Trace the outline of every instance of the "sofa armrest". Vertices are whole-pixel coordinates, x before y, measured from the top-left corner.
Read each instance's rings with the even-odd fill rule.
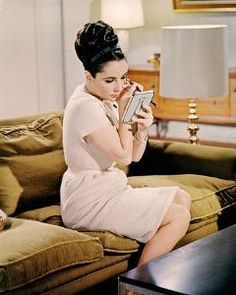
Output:
[[[210,176],[225,179],[235,179],[236,173],[236,149],[232,148],[201,145],[192,145],[187,143],[173,142],[165,142],[157,140],[149,140],[147,147],[142,159],[137,163],[132,163],[129,168],[129,176],[140,175],[156,175],[187,174],[196,174]]]

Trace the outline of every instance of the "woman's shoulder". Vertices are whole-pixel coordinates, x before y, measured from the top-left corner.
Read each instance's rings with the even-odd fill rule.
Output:
[[[77,112],[75,113],[81,113],[86,114],[99,112],[99,113],[103,112],[104,114],[104,107],[102,102],[97,98],[86,91],[83,85],[78,85],[67,103],[65,111],[71,113]]]
[[[86,91],[84,83],[82,84],[77,86],[73,92],[69,100],[69,102],[73,101],[77,101],[88,100],[93,101],[95,97],[90,94]]]
[[[98,104],[99,106],[101,102],[94,96],[88,93],[85,89],[85,88],[84,84],[83,84],[76,87],[69,100],[68,101],[67,105],[81,106],[84,105],[93,105]]]

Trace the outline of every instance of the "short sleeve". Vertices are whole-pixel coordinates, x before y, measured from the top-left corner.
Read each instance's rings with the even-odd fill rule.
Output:
[[[110,122],[106,115],[106,111],[105,110],[100,103],[94,100],[90,99],[86,99],[75,103],[71,110],[71,118],[73,126],[76,130],[76,134],[82,139],[87,135],[88,135],[105,126],[110,124]]]

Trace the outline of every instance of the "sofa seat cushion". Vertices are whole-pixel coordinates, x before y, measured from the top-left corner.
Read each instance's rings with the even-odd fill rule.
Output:
[[[69,295],[67,294],[94,295],[100,294],[107,295],[116,295],[106,289],[98,293],[98,284],[112,278],[112,282],[120,273],[126,272],[130,267],[135,266],[135,259],[134,255],[128,254],[119,254],[115,255],[107,255],[95,262],[78,266],[73,266],[69,268],[65,268],[59,271],[50,274],[38,280],[9,292],[2,293],[9,295],[34,295],[39,294],[50,295]]]
[[[162,175],[140,176],[129,177],[129,184],[134,187],[149,187],[172,186],[178,186],[188,192],[191,196],[192,201],[191,206],[191,222],[187,234],[195,231],[200,232],[204,235],[209,234],[209,232],[203,233],[203,229],[209,224],[214,223],[215,227],[214,231],[217,231],[217,221],[223,210],[236,205],[236,196],[235,194],[236,182],[232,180],[225,180],[208,176],[189,174],[182,174],[180,175]],[[228,191],[232,191],[232,197],[222,202],[220,195],[228,187]],[[192,235],[192,241],[201,237]]]
[[[101,241],[103,245],[104,249],[105,252],[118,253],[130,253],[137,252],[140,246],[140,244],[135,240],[126,237],[121,235],[115,234],[111,232],[107,231],[83,231],[88,235],[94,237],[98,237]]]
[[[89,236],[85,234],[72,230],[57,226],[29,220],[14,218],[10,218],[11,224],[9,227],[0,232],[0,293],[4,291],[13,289],[27,284],[54,272],[74,265],[87,264],[98,260],[103,257],[103,248],[101,243],[98,238]]]
[[[140,245],[137,241],[120,235],[118,235],[108,231],[101,231],[95,230],[97,231],[79,231],[86,234],[92,237],[97,237],[102,243],[104,251],[108,252],[117,253],[132,253],[138,251]],[[16,217],[22,218],[40,221],[60,226],[64,226],[61,216],[60,209],[60,205],[54,205],[32,210],[20,214]]]

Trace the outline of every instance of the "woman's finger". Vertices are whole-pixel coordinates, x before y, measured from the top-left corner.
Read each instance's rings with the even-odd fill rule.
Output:
[[[141,109],[145,109],[143,110],[149,113],[152,113],[152,109],[150,105],[143,103]]]
[[[127,79],[126,81],[128,85],[135,85],[135,90],[138,91],[143,91],[144,88],[143,85],[140,84],[140,83],[133,81],[128,78]]]

